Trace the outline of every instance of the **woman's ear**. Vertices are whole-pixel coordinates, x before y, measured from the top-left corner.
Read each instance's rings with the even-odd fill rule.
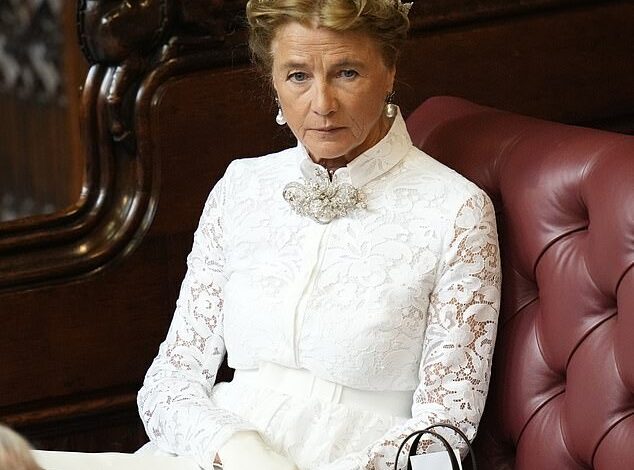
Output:
[[[394,86],[396,73],[396,68],[397,67],[393,66],[388,69],[388,78],[387,82],[388,88],[388,93],[394,90]]]
[[[274,97],[278,97],[278,93],[274,79],[271,76],[270,80],[270,84],[272,92]]]

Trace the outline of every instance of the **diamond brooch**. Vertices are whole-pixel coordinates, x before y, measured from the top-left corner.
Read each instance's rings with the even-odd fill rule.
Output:
[[[362,191],[347,183],[336,183],[331,181],[326,170],[322,168],[316,168],[312,177],[304,179],[303,183],[299,182],[292,182],[286,185],[283,191],[283,197],[289,204],[293,211],[302,216],[307,216],[321,224],[327,224],[336,218],[344,216],[356,209],[363,209],[367,207],[366,196]]]

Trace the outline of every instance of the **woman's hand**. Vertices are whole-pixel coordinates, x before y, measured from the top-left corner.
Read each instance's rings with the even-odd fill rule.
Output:
[[[299,470],[295,464],[285,457],[277,453],[267,446],[258,433],[254,431],[243,431],[234,434],[219,450],[218,453],[224,470],[245,470],[249,469],[268,470]]]

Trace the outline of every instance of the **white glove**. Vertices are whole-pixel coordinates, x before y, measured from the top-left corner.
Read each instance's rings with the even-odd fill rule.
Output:
[[[299,470],[295,464],[285,457],[277,453],[265,444],[259,433],[252,431],[242,431],[236,433],[219,449],[218,453],[224,470]]]

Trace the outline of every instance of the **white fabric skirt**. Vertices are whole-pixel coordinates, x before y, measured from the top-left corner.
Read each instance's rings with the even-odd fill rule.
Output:
[[[232,412],[253,424],[271,448],[291,458],[301,470],[313,470],[326,465],[348,454],[362,451],[380,439],[391,427],[401,424],[410,417],[413,392],[369,392],[348,388],[319,379],[307,371],[287,368],[267,363],[258,370],[250,371],[237,371],[232,382],[217,384],[212,390],[211,399],[214,405]],[[139,453],[166,454],[151,443],[140,449]]]
[[[311,470],[334,461],[347,454],[363,450],[378,440],[392,427],[402,423],[410,417],[413,392],[366,392],[352,389],[318,379],[307,371],[286,368],[266,363],[257,371],[237,371],[233,381],[229,383],[220,383],[213,388],[211,398],[215,405],[231,411],[252,423],[271,447],[280,453],[287,455],[302,469]]]

